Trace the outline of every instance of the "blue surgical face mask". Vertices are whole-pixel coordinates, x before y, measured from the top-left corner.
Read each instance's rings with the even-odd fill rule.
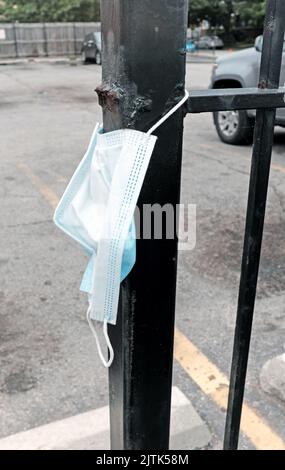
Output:
[[[157,138],[151,134],[159,126],[187,100],[188,92],[184,98],[147,133],[126,129],[104,133],[100,125],[96,126],[86,153],[74,174],[63,195],[55,212],[54,221],[58,227],[82,245],[90,258],[82,280],[80,289],[88,294],[89,302],[87,317],[90,326],[94,334],[100,356],[104,365],[109,368],[113,360],[114,354],[107,332],[107,323],[116,324],[120,283],[129,273],[135,264],[136,254],[135,226],[133,216],[143,182]],[[101,350],[93,320],[103,322],[104,326],[103,330],[109,351],[109,361],[105,360]]]

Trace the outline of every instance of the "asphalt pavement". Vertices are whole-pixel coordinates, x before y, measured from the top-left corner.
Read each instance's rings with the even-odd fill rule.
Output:
[[[6,436],[107,405],[108,401],[107,373],[99,361],[93,339],[85,321],[86,299],[79,291],[79,285],[87,260],[79,247],[55,227],[52,221],[54,208],[84,152],[95,123],[101,120],[101,112],[94,90],[101,80],[101,68],[95,65],[79,65],[37,63],[0,66],[0,123],[1,143],[0,176],[1,211],[0,266],[1,277],[0,298],[0,437]],[[197,244],[193,251],[180,253],[179,262],[176,322],[177,326],[174,383],[190,400],[210,430],[212,438],[210,448],[221,448],[225,414],[224,398],[221,393],[229,374],[234,328],[250,167],[251,148],[247,146],[227,146],[218,140],[210,114],[186,116],[185,125],[182,184],[182,203],[197,204]],[[285,131],[276,127],[260,276],[246,391],[246,404],[240,446],[247,449],[262,448],[268,444],[277,447],[285,441],[284,402],[272,393],[265,393],[260,385],[260,373],[265,362],[284,353],[285,306]],[[210,82],[211,64],[187,64],[187,87],[194,89],[207,88]]]

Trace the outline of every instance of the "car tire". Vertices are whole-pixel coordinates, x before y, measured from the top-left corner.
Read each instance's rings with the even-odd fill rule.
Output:
[[[83,64],[87,64],[88,60],[86,56],[86,52],[84,51],[82,51],[81,54],[81,59]]]
[[[246,144],[252,143],[254,128],[254,119],[250,118],[249,117],[246,111],[223,111],[219,112],[214,112],[214,123],[218,134],[222,142],[233,145]]]
[[[102,60],[101,57],[101,53],[99,52],[97,52],[95,56],[95,62],[97,65],[101,65]]]

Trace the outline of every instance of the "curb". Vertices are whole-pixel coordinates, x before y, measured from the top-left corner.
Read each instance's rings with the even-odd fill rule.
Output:
[[[186,62],[189,63],[213,63],[219,58],[214,54],[210,54],[192,53],[187,53],[186,56]]]
[[[262,368],[260,375],[260,384],[262,389],[267,393],[272,396],[276,397],[284,403],[285,401],[285,353],[266,362]]]
[[[7,437],[0,440],[0,450],[106,450],[110,449],[109,431],[109,408],[108,406],[58,421]],[[197,413],[188,399],[177,387],[173,387],[172,392],[171,428],[170,449],[179,450],[201,449],[205,447],[210,443],[211,437],[208,428]]]
[[[0,59],[0,66],[15,65],[19,65],[40,64],[69,64],[73,65],[74,63],[78,64],[82,63],[81,59],[77,57],[75,60],[72,59],[68,57],[51,57],[45,58],[41,57],[41,58],[36,57],[34,58],[30,58],[8,59]]]
[[[24,58],[4,59],[0,59],[0,66],[17,65],[42,64],[51,64],[55,65],[57,64],[61,65],[68,64],[81,64],[82,62],[81,57],[76,57],[75,60],[65,56],[63,57],[40,57],[28,58],[22,57]],[[199,55],[197,54],[187,53],[186,58],[186,63],[214,63],[217,59],[217,55],[209,55],[203,54]]]

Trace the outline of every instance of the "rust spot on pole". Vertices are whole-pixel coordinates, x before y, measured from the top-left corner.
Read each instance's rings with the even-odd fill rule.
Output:
[[[124,93],[122,89],[116,86],[112,86],[102,84],[102,85],[98,86],[95,90],[98,95],[99,101],[100,106],[105,110],[107,110],[111,112],[114,112],[117,108],[124,95]]]
[[[267,81],[265,80],[261,80],[258,85],[258,88],[261,89],[266,89],[267,87]]]
[[[103,110],[113,113],[117,112],[120,106],[122,115],[126,117],[127,122],[126,127],[133,128],[139,115],[144,112],[149,112],[152,108],[152,102],[151,98],[142,96],[135,96],[136,91],[136,87],[130,86],[126,88],[118,85],[110,85],[102,84],[95,89],[99,98],[99,103]]]

